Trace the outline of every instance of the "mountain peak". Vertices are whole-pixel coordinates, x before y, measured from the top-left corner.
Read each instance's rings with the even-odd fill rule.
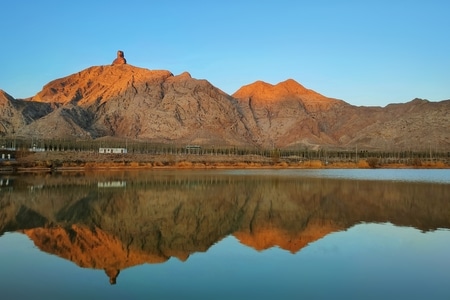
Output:
[[[148,83],[158,82],[162,82],[167,78],[173,76],[171,72],[164,70],[151,70],[134,66],[127,64],[117,64],[110,66],[94,66],[86,69],[74,74],[52,81],[45,85],[42,90],[30,100],[40,102],[67,103],[80,101],[83,103],[106,99],[124,92],[130,89],[136,89],[137,86]]]
[[[269,84],[265,82],[261,81],[257,81],[251,84],[244,86],[237,91],[231,96],[238,99],[243,99],[250,98],[265,102],[270,102],[284,100],[294,98],[301,98],[305,100],[329,99],[324,96],[312,90],[306,88],[293,79],[288,79],[275,85]]]
[[[5,101],[13,101],[14,99],[13,97],[4,91],[5,90],[0,89],[0,103],[1,103]]]
[[[279,83],[274,87],[281,90],[282,89],[286,91],[287,93],[292,94],[302,94],[317,93],[313,91],[306,88],[302,85],[296,81],[292,79],[288,79],[284,81]]]

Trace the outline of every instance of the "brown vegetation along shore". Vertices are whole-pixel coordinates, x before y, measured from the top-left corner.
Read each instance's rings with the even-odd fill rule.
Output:
[[[381,158],[370,158],[354,160],[310,160],[297,157],[269,157],[257,155],[248,155],[176,154],[101,154],[96,152],[60,151],[35,152],[29,152],[13,161],[3,161],[0,169],[4,172],[43,171],[76,170],[125,169],[157,169],[166,168],[189,169],[252,168],[292,168],[315,169],[327,168],[331,169],[344,168],[412,168],[435,169],[450,168],[449,160],[432,160]]]

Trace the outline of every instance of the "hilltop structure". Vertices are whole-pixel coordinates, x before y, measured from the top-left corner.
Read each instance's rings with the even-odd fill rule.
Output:
[[[113,61],[112,65],[122,65],[127,63],[125,58],[124,56],[124,52],[120,50],[118,50],[117,53],[117,58]]]

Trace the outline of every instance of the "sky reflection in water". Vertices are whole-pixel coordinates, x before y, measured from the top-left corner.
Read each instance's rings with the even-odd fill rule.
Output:
[[[17,178],[13,190],[0,189],[0,203],[3,219],[0,240],[0,287],[5,298],[26,299],[33,298],[96,299],[100,298],[121,299],[139,298],[176,299],[297,299],[301,298],[342,299],[356,298],[371,299],[450,299],[450,276],[449,185],[440,183],[400,182],[357,182],[342,179],[293,177],[288,171],[275,172],[265,179],[252,173],[230,174],[237,171],[209,173],[205,180],[204,173],[151,173],[143,175],[115,174],[103,178],[82,177],[68,180],[59,178]],[[125,179],[127,188],[100,189],[97,181]],[[117,284],[110,285],[106,269],[114,266],[118,267]],[[100,255],[94,255],[92,249],[84,249],[102,241],[111,248],[100,248]],[[124,258],[123,253],[128,253],[128,265]],[[116,247],[130,250],[121,253]]]
[[[416,182],[450,183],[450,173],[448,169],[374,169],[292,169],[280,169],[278,170],[268,169],[266,170],[229,170],[224,172],[237,175],[260,175],[272,176],[276,174],[278,176],[286,176],[324,178],[364,180],[380,180],[393,181]]]

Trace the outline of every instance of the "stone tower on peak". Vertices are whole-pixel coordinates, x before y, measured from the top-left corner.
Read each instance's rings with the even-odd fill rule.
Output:
[[[112,65],[120,65],[125,64],[127,63],[125,58],[124,57],[124,52],[120,50],[118,50],[117,53],[117,58],[113,61]]]

